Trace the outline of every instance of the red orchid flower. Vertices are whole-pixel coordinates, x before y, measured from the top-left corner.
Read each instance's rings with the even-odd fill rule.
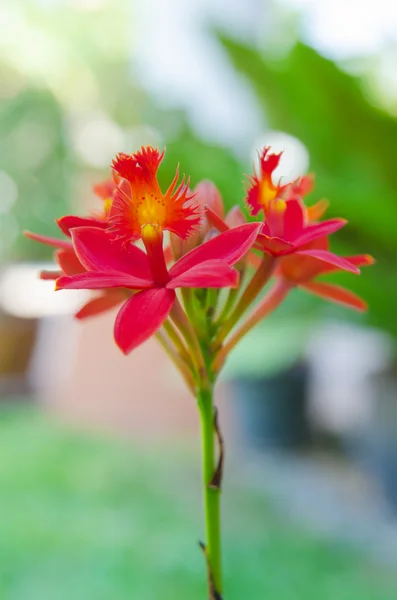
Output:
[[[322,200],[309,209],[304,205],[300,194],[304,195],[311,191],[314,179],[310,176],[305,176],[291,183],[282,186],[274,184],[272,177],[274,169],[278,166],[281,154],[269,154],[270,147],[266,147],[260,157],[260,175],[255,174],[249,178],[250,186],[247,192],[246,201],[253,215],[257,215],[262,209],[264,214],[264,225],[254,247],[263,251],[276,258],[287,255],[301,253],[327,263],[338,265],[342,268],[356,272],[354,266],[346,264],[342,267],[341,259],[326,249],[311,248],[308,244],[317,239],[331,234],[342,228],[348,222],[343,219],[331,219],[321,222],[315,222],[324,213],[328,205],[327,201]],[[229,227],[211,208],[206,207],[207,217],[216,228],[221,231],[226,231]]]
[[[121,308],[116,318],[114,331],[116,343],[124,353],[128,353],[155,333],[167,318],[176,300],[175,289],[179,287],[196,288],[211,288],[236,287],[238,283],[238,272],[232,268],[251,247],[255,240],[261,225],[257,223],[243,225],[213,239],[190,251],[174,264],[164,278],[164,273],[159,273],[153,266],[149,256],[132,244],[127,245],[113,240],[101,229],[90,227],[80,227],[71,231],[76,254],[87,272],[59,278],[55,289],[86,289],[125,288],[136,291]]]
[[[367,254],[357,255],[339,258],[342,262],[338,265],[326,264],[314,256],[303,253],[282,257],[277,267],[276,276],[283,279],[288,285],[297,286],[325,299],[360,311],[364,311],[368,308],[366,304],[362,299],[352,292],[338,285],[329,282],[317,281],[317,277],[341,270],[352,270],[346,269],[345,262],[353,266],[358,270],[357,267],[370,265],[374,263],[374,258]],[[320,252],[328,251],[329,244],[328,239],[325,237],[316,240],[308,245],[309,249],[313,249]]]

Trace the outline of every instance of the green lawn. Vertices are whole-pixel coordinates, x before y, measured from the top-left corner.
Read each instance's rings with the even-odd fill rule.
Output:
[[[0,411],[0,600],[204,600],[206,596],[204,564],[196,543],[202,532],[197,459],[194,452],[160,446],[146,450],[139,444],[127,444],[98,436],[77,433],[32,410],[22,409]],[[224,498],[225,518],[225,600],[391,600],[397,598],[397,591],[391,575],[369,566],[349,552],[329,546],[275,518],[262,497],[228,487]]]

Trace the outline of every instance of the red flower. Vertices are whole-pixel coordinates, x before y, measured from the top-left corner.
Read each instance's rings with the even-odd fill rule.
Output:
[[[165,277],[157,280],[158,272],[153,267],[150,257],[134,245],[127,245],[111,240],[104,230],[88,227],[75,228],[72,232],[73,241],[76,253],[87,272],[71,276],[61,277],[57,282],[56,289],[83,289],[126,288],[136,291],[121,308],[115,322],[115,341],[124,353],[128,353],[152,335],[159,329],[171,310],[176,299],[175,289],[179,287],[206,288],[237,287],[238,281],[238,272],[231,267],[252,247],[260,228],[258,223],[242,225],[217,237],[192,250],[175,263]]]
[[[316,280],[318,276],[341,270],[347,270],[359,273],[358,267],[373,264],[374,260],[370,255],[366,254],[340,258],[334,255],[335,259],[333,264],[325,264],[320,257],[322,252],[328,252],[328,240],[325,236],[308,245],[308,251],[282,257],[277,268],[276,275],[282,278],[290,285],[297,286],[332,302],[339,303],[354,309],[362,311],[367,309],[366,303],[354,293],[336,284]]]
[[[157,231],[156,239],[162,235],[163,230],[169,230],[185,240],[194,231],[194,227],[200,222],[200,216],[195,206],[189,203],[189,181],[185,182],[184,178],[177,188],[179,174],[178,170],[168,190],[163,195],[157,179],[157,172],[165,153],[149,146],[132,155],[118,154],[113,163],[113,168],[117,175],[129,183],[129,189],[124,190],[119,186],[115,195],[110,215],[111,230],[117,239],[127,242],[141,238],[149,243],[153,243],[153,230]]]

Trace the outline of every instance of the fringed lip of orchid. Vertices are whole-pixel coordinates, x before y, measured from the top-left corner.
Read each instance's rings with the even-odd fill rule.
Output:
[[[112,166],[117,175],[127,181],[130,189],[122,189],[120,184],[115,193],[109,218],[111,235],[116,239],[126,242],[144,238],[146,225],[156,227],[161,231],[168,230],[177,235],[182,239],[186,239],[200,223],[201,216],[199,208],[191,202],[194,197],[189,188],[189,180],[184,177],[178,186],[179,174],[178,167],[175,176],[166,192],[162,192],[157,179],[157,173],[164,156],[164,150],[161,154],[158,149],[147,147],[132,155],[118,154],[114,160]]]

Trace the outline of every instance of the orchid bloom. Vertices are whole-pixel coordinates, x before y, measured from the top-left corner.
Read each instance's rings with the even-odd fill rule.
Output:
[[[161,326],[170,312],[176,300],[175,289],[180,287],[189,288],[209,288],[236,287],[238,283],[238,272],[231,267],[249,250],[257,235],[260,225],[254,223],[244,225],[219,236],[192,250],[173,265],[167,275],[166,280],[157,278],[157,270],[153,272],[148,255],[135,246],[112,241],[105,231],[90,227],[81,227],[71,230],[75,251],[86,272],[70,276],[64,276],[58,279],[56,285],[56,289],[91,289],[124,288],[138,291],[121,307],[115,323],[115,340],[124,353],[128,353],[155,333]]]
[[[248,223],[240,207],[232,207],[227,214],[220,194],[213,182],[201,181],[191,192],[188,179],[179,180],[179,169],[166,191],[161,191],[157,175],[165,153],[148,146],[132,155],[118,154],[112,164],[113,178],[95,188],[95,192],[103,201],[102,210],[85,217],[69,215],[56,221],[67,238],[59,239],[28,233],[27,237],[56,248],[55,256],[59,269],[41,274],[43,278],[56,279],[56,290],[79,289],[97,290],[99,295],[83,307],[76,316],[82,318],[121,305],[115,319],[114,335],[117,345],[126,354],[155,334],[196,398],[200,416],[203,451],[203,483],[207,540],[201,545],[206,559],[209,600],[222,599],[223,586],[219,521],[220,507],[219,503],[223,464],[223,444],[214,404],[213,391],[219,372],[232,349],[250,330],[278,307],[294,287],[298,287],[331,301],[362,311],[366,308],[365,301],[341,286],[317,279],[336,270],[359,274],[359,267],[372,264],[373,259],[367,254],[342,257],[330,251],[328,237],[346,225],[344,218],[320,221],[328,205],[324,199],[307,208],[303,198],[313,190],[313,176],[307,175],[285,184],[275,181],[274,172],[282,156],[265,147],[259,157],[259,170],[249,177],[246,204],[256,221]],[[164,248],[164,232],[169,232],[172,248]],[[273,278],[275,283],[264,293],[265,285]]]

